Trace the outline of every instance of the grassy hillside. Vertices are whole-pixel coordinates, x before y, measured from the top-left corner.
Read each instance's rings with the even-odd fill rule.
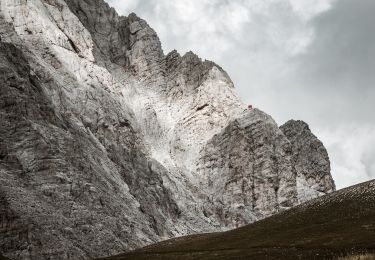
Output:
[[[145,248],[121,255],[108,258],[108,260],[147,259],[267,259],[331,259],[341,256],[375,252],[375,181],[370,181],[362,184],[350,187],[311,201],[289,210],[250,225],[227,232],[188,236],[169,240],[149,246]]]

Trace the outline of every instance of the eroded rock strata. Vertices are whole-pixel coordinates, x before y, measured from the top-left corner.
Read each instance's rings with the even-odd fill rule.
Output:
[[[0,253],[11,259],[88,259],[111,255],[175,236],[230,229],[258,220],[311,198],[333,191],[335,187],[330,174],[329,159],[323,145],[309,130],[305,123],[290,121],[280,129],[271,117],[258,109],[248,110],[237,95],[231,80],[225,71],[213,62],[203,60],[191,52],[181,55],[175,51],[165,55],[155,31],[143,20],[134,14],[124,17],[120,16],[102,0],[1,0],[0,11],[0,210]]]

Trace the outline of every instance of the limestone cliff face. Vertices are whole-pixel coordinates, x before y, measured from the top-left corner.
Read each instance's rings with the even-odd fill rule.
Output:
[[[296,175],[292,159],[292,147],[271,117],[257,109],[253,109],[252,111],[229,123],[225,129],[210,140],[202,151],[202,156],[199,161],[198,173],[204,177],[204,185],[208,191],[209,196],[204,208],[206,215],[218,220],[221,225],[237,227],[275,213],[283,209],[289,208],[297,203]]]
[[[0,253],[12,259],[89,259],[118,253],[174,236],[229,229],[258,220],[306,200],[335,190],[330,173],[328,156],[323,146],[303,123],[299,124],[288,123],[280,129],[271,117],[257,109],[247,110],[236,94],[232,81],[224,70],[215,63],[201,59],[191,52],[181,55],[176,51],[165,55],[155,31],[143,20],[133,14],[122,18],[102,0],[1,0],[0,5],[0,209]]]
[[[61,93],[61,107],[55,107],[47,91],[56,91],[63,86],[33,70],[29,62],[33,58],[24,55],[21,50],[11,44],[1,43],[0,50],[0,78],[2,83],[0,92],[1,124],[0,134],[1,160],[0,167],[1,225],[0,248],[5,255],[15,259],[26,259],[61,258],[66,259],[89,258],[111,254],[168,236],[172,236],[173,220],[177,218],[179,211],[172,195],[163,185],[161,174],[167,174],[167,170],[143,152],[136,133],[129,123],[129,116],[114,100],[106,100],[106,94],[97,89],[95,94],[88,91],[88,95],[103,95],[101,101],[111,110],[101,112],[95,104],[88,105],[88,110],[97,108],[103,117],[85,128],[84,113],[78,114]]]
[[[315,197],[323,195],[335,191],[335,185],[330,172],[330,163],[327,152],[321,141],[310,131],[309,127],[305,122],[301,121],[290,120],[279,128],[289,140],[291,142],[294,165],[297,175],[297,181],[298,199],[300,203]]]

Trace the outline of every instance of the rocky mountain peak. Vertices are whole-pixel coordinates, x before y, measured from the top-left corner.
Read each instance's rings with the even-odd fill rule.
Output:
[[[0,7],[0,80],[2,84],[0,91],[0,208],[5,217],[0,219],[0,249],[3,254],[12,259],[47,259],[56,257],[62,259],[89,259],[110,255],[176,236],[235,228],[292,207],[305,200],[335,190],[330,172],[328,155],[320,141],[301,122],[288,123],[280,128],[270,116],[258,109],[249,110],[237,95],[229,75],[215,62],[203,60],[190,51],[181,56],[176,50],[164,55],[158,35],[145,21],[133,14],[123,17],[102,0],[32,0],[24,1],[2,0]]]
[[[306,131],[307,132],[312,134],[310,130],[309,125],[305,122],[301,120],[290,120],[280,127],[283,131],[285,135],[289,138],[295,138],[299,135]]]
[[[295,163],[295,168],[297,172],[297,187],[299,191],[299,201],[303,202],[312,198],[329,193],[335,190],[335,185],[330,172],[330,163],[327,151],[322,143],[310,130],[308,124],[300,120],[291,120],[280,127],[281,130],[291,143],[292,147],[293,159]]]
[[[131,23],[136,21],[140,21],[141,19],[141,18],[137,16],[138,15],[133,12],[131,12],[128,16],[128,18],[130,22]]]

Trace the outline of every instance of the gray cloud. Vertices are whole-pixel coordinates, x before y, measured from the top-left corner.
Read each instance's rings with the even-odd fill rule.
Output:
[[[375,27],[375,17],[372,12],[375,8],[375,2],[371,0],[354,1],[350,0],[342,0],[336,2],[333,8],[313,19],[311,23],[315,30],[315,36],[305,54],[296,57],[297,67],[296,74],[304,92],[310,96],[310,100],[321,107],[324,113],[320,119],[327,123],[334,121],[336,123],[375,123],[375,117],[371,116],[375,108]]]
[[[375,177],[375,118],[372,114],[375,108],[375,17],[372,13],[375,8],[375,1],[371,0],[234,0],[192,0],[188,1],[176,0],[107,0],[122,14],[135,13],[147,20],[160,36],[165,52],[175,49],[182,53],[192,50],[203,58],[215,61],[229,72],[242,99],[247,103],[251,103],[272,115],[280,124],[291,118],[302,119],[309,123],[313,131],[327,146],[332,162],[333,175],[339,188],[370,179]]]
[[[328,148],[329,151],[334,178],[338,187],[344,187],[371,179],[375,179],[375,162],[374,158],[375,154],[375,126],[361,125],[345,125],[347,126],[333,127],[319,130],[319,136]]]
[[[375,50],[374,46],[375,40],[375,16],[372,14],[375,9],[375,2],[371,0],[363,0],[359,1],[347,0],[342,0],[337,2],[334,8],[316,17],[312,22],[316,32],[315,39],[304,58],[304,63],[309,65],[309,69],[312,73],[313,78],[330,82],[337,81],[346,87],[353,88],[363,91],[367,91],[369,86],[375,82],[375,76],[373,72],[375,65]]]

